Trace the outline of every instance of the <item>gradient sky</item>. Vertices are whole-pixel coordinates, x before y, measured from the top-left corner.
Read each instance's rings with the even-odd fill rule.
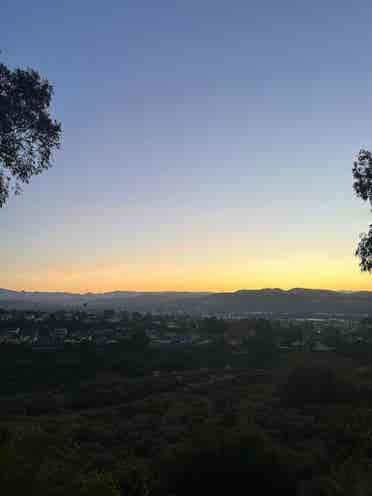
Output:
[[[63,124],[63,145],[53,168],[32,180],[21,196],[12,199],[0,213],[0,286],[14,289],[88,291],[124,289],[153,290],[226,290],[268,287],[310,287],[340,289],[372,289],[372,276],[360,273],[354,253],[359,234],[368,229],[372,216],[368,205],[353,197],[351,167],[359,147],[372,147],[372,5],[371,1],[205,0],[119,0],[1,1],[0,14],[2,60],[11,67],[28,66],[39,70],[55,86],[54,113]]]

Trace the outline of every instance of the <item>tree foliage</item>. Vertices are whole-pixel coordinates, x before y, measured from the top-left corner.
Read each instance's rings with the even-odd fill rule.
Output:
[[[354,162],[352,171],[354,180],[353,185],[353,189],[358,197],[365,201],[369,201],[372,206],[372,153],[366,149],[361,149],[358,154],[357,158]],[[372,268],[372,224],[371,224],[367,233],[362,234],[356,251],[356,255],[360,260],[360,266],[361,270],[371,272]]]
[[[50,106],[53,93],[53,88],[49,82],[32,69],[23,70],[19,69],[11,70],[5,64],[0,64],[0,208],[4,206],[12,190],[16,193],[21,192],[21,183],[28,184],[31,177],[40,173],[51,166],[52,155],[54,150],[60,147],[61,127],[60,123],[50,117]]]

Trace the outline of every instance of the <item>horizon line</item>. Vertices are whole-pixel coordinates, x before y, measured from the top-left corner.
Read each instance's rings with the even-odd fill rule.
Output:
[[[67,294],[79,296],[96,295],[102,295],[114,293],[133,293],[150,294],[155,293],[159,294],[170,293],[179,293],[186,294],[184,293],[199,294],[204,293],[215,294],[234,293],[246,291],[277,291],[290,292],[295,290],[328,291],[343,293],[372,292],[372,289],[337,289],[327,288],[305,287],[296,286],[298,287],[281,288],[277,287],[240,288],[228,290],[212,290],[208,289],[202,290],[178,290],[174,289],[154,290],[145,290],[135,289],[131,290],[125,289],[116,289],[104,291],[94,291],[90,290],[86,291],[52,290],[15,289],[11,288],[0,287],[0,291],[5,291],[21,293],[32,293]]]

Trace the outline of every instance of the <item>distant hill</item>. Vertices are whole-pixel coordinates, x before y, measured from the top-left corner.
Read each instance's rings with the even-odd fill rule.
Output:
[[[356,315],[367,314],[372,315],[372,292],[366,291],[353,292],[295,288],[287,291],[275,288],[258,290],[241,290],[234,292],[215,293],[201,292],[145,292],[117,291],[105,293],[90,293],[82,294],[58,292],[21,292],[4,289],[0,289],[0,308],[58,308],[62,307],[75,308],[123,308],[133,311],[167,312],[182,311],[193,313],[208,313],[263,314],[335,314]]]
[[[372,292],[342,292],[327,290],[295,288],[287,291],[279,289],[247,290],[242,290],[232,293],[217,293],[213,294],[208,297],[208,307],[211,312],[217,312],[219,308],[224,308],[226,311],[235,313],[248,312],[283,314],[345,314],[349,315],[354,314],[372,314]]]
[[[147,292],[125,291],[118,291],[103,293],[88,293],[82,294],[78,293],[56,292],[40,292],[16,291],[0,288],[0,308],[19,308],[23,309],[32,308],[58,308],[62,307],[71,308],[83,307],[92,308],[100,307],[105,308],[114,308],[121,307],[129,310],[148,311],[162,311],[173,308],[178,308],[178,305],[187,305],[190,299],[198,299],[210,294],[206,292]]]

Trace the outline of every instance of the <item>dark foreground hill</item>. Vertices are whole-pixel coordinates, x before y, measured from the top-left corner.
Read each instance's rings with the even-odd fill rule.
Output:
[[[98,308],[123,308],[132,311],[168,312],[181,311],[192,313],[276,314],[338,314],[353,315],[372,314],[372,292],[365,291],[355,292],[342,292],[326,290],[306,289],[297,288],[286,291],[279,289],[243,290],[230,293],[172,292],[141,292],[119,291],[107,293],[90,293],[84,294],[49,292],[20,292],[0,289],[0,308],[56,308],[61,307],[93,309]]]

